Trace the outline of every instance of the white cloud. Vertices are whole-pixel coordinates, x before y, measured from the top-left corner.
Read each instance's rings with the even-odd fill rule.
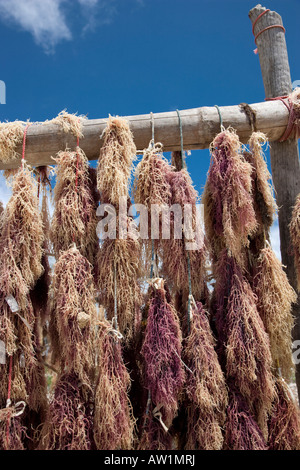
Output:
[[[270,239],[272,248],[276,255],[279,260],[281,260],[280,242],[280,238],[279,229],[278,219],[276,219],[271,227],[270,232]]]
[[[11,188],[7,186],[6,180],[1,172],[0,177],[0,200],[3,204],[4,208],[12,195],[12,191]]]
[[[32,34],[37,44],[42,46],[47,52],[51,52],[57,44],[63,40],[69,40],[73,37],[67,24],[62,7],[66,0],[0,0],[0,12],[2,19],[18,26]]]
[[[85,6],[90,8],[94,7],[98,4],[98,0],[78,0],[81,6],[82,5],[84,8]]]

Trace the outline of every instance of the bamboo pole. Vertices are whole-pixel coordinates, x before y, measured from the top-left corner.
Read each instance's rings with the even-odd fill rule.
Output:
[[[76,138],[71,134],[64,133],[57,123],[47,122],[43,123],[36,123],[29,127],[27,134],[26,155],[27,162],[32,166],[55,165],[53,158],[58,152],[67,148],[74,149],[76,145]],[[180,111],[182,123],[184,149],[187,150],[208,148],[213,139],[220,129],[220,118],[216,107],[200,107]],[[282,102],[263,102],[250,105],[257,114],[257,129],[267,134],[271,143],[282,136],[287,126],[289,112]],[[177,111],[153,114],[156,140],[164,145],[164,152],[180,150],[180,134]],[[100,137],[107,124],[107,119],[95,119],[91,120],[85,119],[82,123],[82,131],[84,136],[80,141],[80,145],[89,160],[97,160],[102,142]],[[251,128],[246,114],[236,105],[220,107],[224,127],[232,126],[237,132],[242,142],[246,143],[251,133]],[[147,147],[152,137],[152,126],[151,115],[127,116],[134,138],[136,146],[140,151]],[[0,170],[14,168],[20,165],[22,149],[21,143],[16,149],[20,157],[5,164],[1,162],[0,154]]]
[[[297,290],[296,276],[293,257],[291,253],[291,243],[289,229],[293,207],[297,196],[300,191],[300,171],[298,141],[295,137],[283,142],[273,142],[270,149],[272,175],[279,212],[280,245],[281,249],[282,261],[286,268],[286,273],[293,288]],[[254,24],[254,34],[257,38],[257,45],[266,97],[271,98],[288,95],[292,90],[290,71],[284,30],[278,26],[269,28],[274,25],[283,25],[281,16],[277,12],[268,11],[255,22],[259,15],[267,10],[259,4],[249,12],[250,21]],[[296,322],[293,334],[293,341],[300,340],[300,296],[297,303],[294,307],[293,312]],[[300,364],[296,364],[296,380],[298,392],[300,398]],[[267,29],[260,34],[266,27]]]

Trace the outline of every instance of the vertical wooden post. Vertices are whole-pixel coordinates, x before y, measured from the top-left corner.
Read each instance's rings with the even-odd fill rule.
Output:
[[[294,137],[284,142],[272,142],[270,149],[272,175],[279,212],[280,245],[282,258],[290,283],[296,291],[297,284],[293,257],[291,253],[291,245],[289,229],[293,205],[300,190],[300,171],[298,141]],[[254,27],[253,33],[257,38],[257,46],[265,91],[265,98],[272,98],[291,94],[292,88],[289,63],[284,30],[278,26],[269,28],[274,25],[283,25],[281,17],[278,13],[269,10],[259,18],[257,17],[267,10],[259,4],[249,12],[249,17]],[[298,304],[294,305],[293,312],[296,322],[293,334],[293,340],[300,340],[300,296],[298,296]],[[299,399],[300,397],[300,364],[296,364],[296,380]],[[260,34],[264,28],[268,28]]]

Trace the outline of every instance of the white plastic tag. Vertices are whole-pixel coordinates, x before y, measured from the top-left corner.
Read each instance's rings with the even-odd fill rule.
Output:
[[[16,300],[12,295],[8,295],[5,299],[9,306],[12,312],[14,313],[19,311],[19,306]]]
[[[6,349],[5,344],[4,342],[0,340],[0,364],[6,364]]]

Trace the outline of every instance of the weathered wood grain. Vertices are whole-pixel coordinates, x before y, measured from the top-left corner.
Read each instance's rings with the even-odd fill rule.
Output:
[[[35,166],[51,165],[55,164],[53,158],[58,152],[67,148],[73,149],[76,145],[76,138],[71,134],[65,134],[57,124],[42,123],[30,126],[27,133],[26,154],[26,160],[30,165]],[[180,111],[182,121],[184,148],[187,150],[208,148],[213,139],[220,129],[220,121],[218,112],[215,107],[201,107]],[[288,110],[282,102],[264,102],[251,104],[257,114],[257,128],[266,134],[272,143],[283,135],[288,122]],[[155,129],[155,140],[162,143],[166,152],[180,149],[180,137],[179,124],[177,111],[153,114]],[[84,138],[80,140],[80,146],[86,154],[89,160],[97,160],[102,142],[100,137],[106,125],[106,119],[83,120],[83,132]],[[239,105],[220,107],[224,126],[232,126],[237,132],[242,142],[246,143],[251,133],[251,128],[246,115],[239,107]],[[127,116],[134,138],[137,149],[142,150],[148,146],[152,136],[151,115]],[[17,168],[20,164],[22,150],[21,145],[16,149],[20,157],[5,164],[0,162],[0,169]]]

